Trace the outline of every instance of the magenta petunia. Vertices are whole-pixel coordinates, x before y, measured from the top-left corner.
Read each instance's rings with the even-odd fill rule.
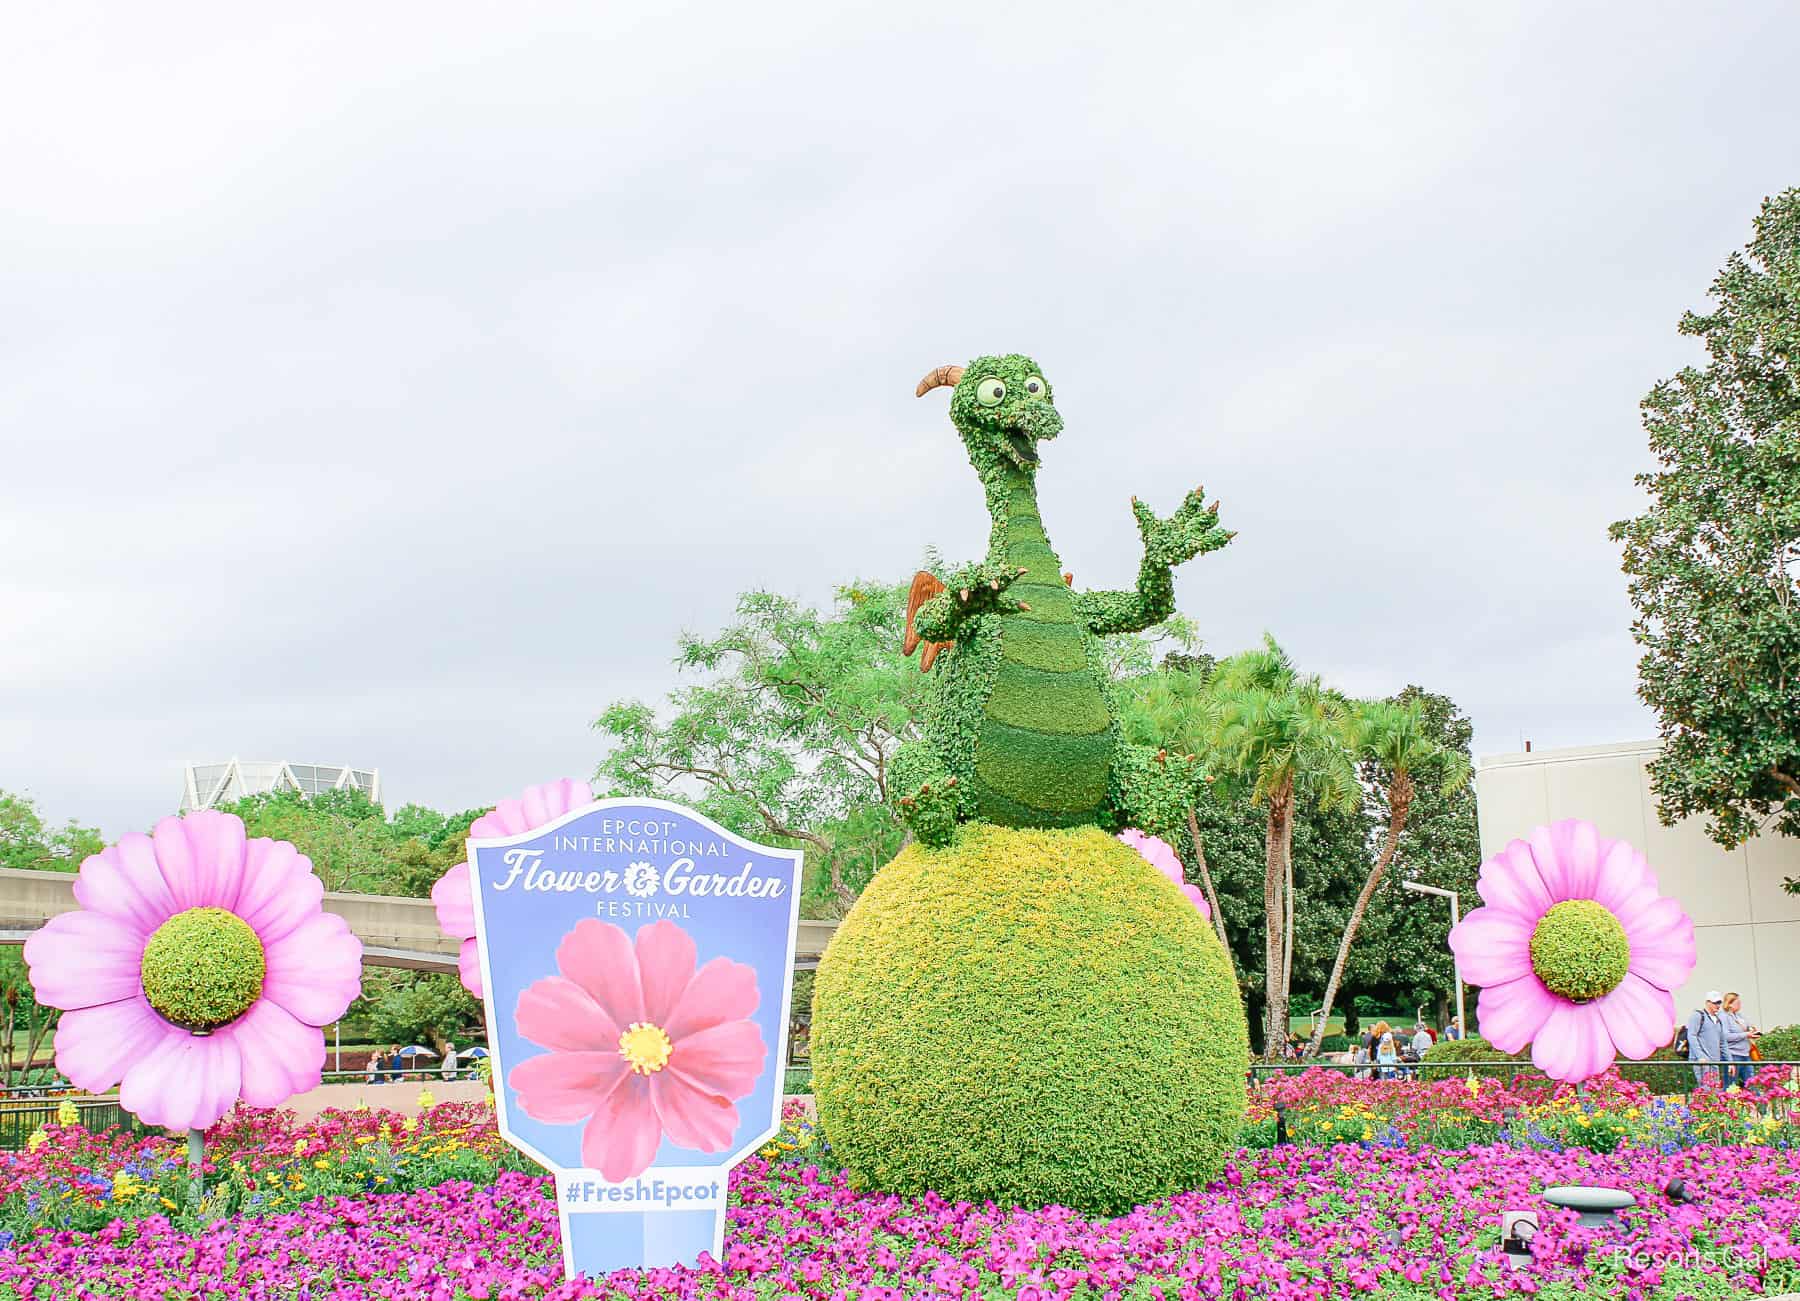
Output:
[[[494,838],[523,834],[593,801],[590,785],[577,779],[567,778],[529,788],[519,799],[501,801],[495,808],[475,821],[469,829],[468,838]],[[466,860],[450,868],[434,885],[431,893],[439,926],[445,935],[460,940],[459,973],[464,987],[478,999],[484,996],[477,946],[471,872]]]
[[[760,1001],[754,968],[719,956],[696,969],[697,950],[691,935],[668,919],[641,926],[634,942],[620,927],[591,918],[581,921],[563,939],[555,955],[560,974],[537,980],[521,994],[515,1015],[519,1034],[551,1051],[516,1064],[507,1075],[525,1114],[550,1124],[583,1124],[582,1160],[609,1180],[622,1182],[648,1169],[665,1134],[677,1146],[709,1153],[727,1150],[740,1122],[735,1102],[752,1092],[765,1064],[768,1051],[759,1027],[749,1019]]]
[[[1643,1060],[1671,1040],[1675,1017],[1672,991],[1690,976],[1697,958],[1693,923],[1677,900],[1662,897],[1645,857],[1625,841],[1604,838],[1590,821],[1568,820],[1537,828],[1528,840],[1514,840],[1482,865],[1477,887],[1485,905],[1465,916],[1449,937],[1464,979],[1482,987],[1478,1005],[1479,1032],[1502,1051],[1513,1053],[1531,1044],[1533,1062],[1552,1078],[1575,1083],[1602,1073],[1619,1055]]]
[[[1184,870],[1176,852],[1166,841],[1135,828],[1119,832],[1116,838],[1132,847],[1153,866],[1180,888],[1183,894],[1199,911],[1204,919],[1210,922],[1212,915],[1211,909],[1202,891],[1186,882]]]
[[[73,889],[81,909],[54,917],[25,943],[24,954],[39,1001],[64,1010],[55,1037],[56,1065],[75,1085],[95,1093],[119,1084],[121,1105],[151,1125],[205,1129],[239,1100],[267,1108],[319,1084],[326,1054],[321,1027],[340,1018],[360,990],[362,946],[341,917],[322,910],[323,887],[309,860],[287,842],[247,838],[243,822],[232,814],[200,811],[159,821],[151,835],[132,834],[84,861]]]

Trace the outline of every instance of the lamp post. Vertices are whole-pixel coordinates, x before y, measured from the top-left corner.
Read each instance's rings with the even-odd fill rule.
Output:
[[[1460,921],[1460,904],[1458,892],[1413,881],[1402,881],[1402,888],[1412,892],[1443,897],[1449,899],[1451,918],[1451,928],[1453,931]],[[1465,1013],[1463,986],[1459,965],[1452,954],[1455,967],[1456,993],[1456,1014],[1459,1031],[1465,1038],[1469,1033]]]

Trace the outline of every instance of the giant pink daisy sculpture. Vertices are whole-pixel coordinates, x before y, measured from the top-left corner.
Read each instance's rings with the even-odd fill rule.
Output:
[[[1677,901],[1661,896],[1645,857],[1625,841],[1602,838],[1592,822],[1568,820],[1537,828],[1528,841],[1516,839],[1482,865],[1477,887],[1484,902],[1451,930],[1450,943],[1465,979],[1482,987],[1478,1005],[1479,1031],[1500,1050],[1515,1054],[1531,1043],[1533,1063],[1554,1079],[1575,1083],[1602,1073],[1618,1056],[1645,1059],[1671,1039],[1675,1018],[1672,991],[1690,975],[1697,959],[1693,923]]]
[[[1130,846],[1181,889],[1182,893],[1199,911],[1204,919],[1210,922],[1212,917],[1211,909],[1202,891],[1186,882],[1184,870],[1176,852],[1166,841],[1134,828],[1119,832],[1116,838]]]
[[[534,829],[593,801],[588,783],[570,778],[531,787],[518,800],[505,800],[470,826],[468,838],[496,838],[520,834]],[[434,885],[431,894],[440,928],[449,937],[460,940],[459,973],[464,987],[478,999],[484,996],[477,946],[471,872],[466,860],[450,868]]]
[[[682,1148],[714,1153],[728,1149],[740,1121],[736,1101],[753,1091],[768,1053],[760,1028],[748,1018],[760,1002],[754,968],[717,956],[696,970],[697,948],[686,930],[665,919],[640,927],[634,943],[620,927],[591,918],[580,922],[563,938],[555,957],[560,974],[537,980],[520,995],[515,1018],[520,1035],[552,1051],[516,1064],[506,1077],[526,1115],[550,1124],[583,1124],[582,1161],[614,1183],[635,1177],[649,1167],[664,1135]]]
[[[97,1093],[119,1084],[121,1105],[151,1125],[199,1130],[217,1121],[237,1100],[268,1107],[319,1084],[326,1054],[321,1027],[340,1018],[360,990],[361,944],[340,916],[322,911],[323,888],[309,861],[287,842],[247,838],[240,818],[213,810],[160,820],[150,835],[132,834],[84,861],[73,889],[82,909],[54,917],[25,943],[24,954],[38,1000],[64,1011],[55,1036],[56,1067],[78,1087]]]

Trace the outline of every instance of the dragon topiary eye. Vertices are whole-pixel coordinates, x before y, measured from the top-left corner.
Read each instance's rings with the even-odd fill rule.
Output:
[[[1006,386],[1003,381],[997,378],[989,378],[981,381],[976,388],[976,397],[980,404],[989,407],[996,406],[1006,397]]]
[[[1047,392],[1047,386],[1042,377],[1034,374],[1027,378],[1024,387],[1027,394],[1032,397],[1044,397]]]

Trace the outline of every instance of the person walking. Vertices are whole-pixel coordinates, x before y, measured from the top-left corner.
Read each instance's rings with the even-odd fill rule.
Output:
[[[453,1042],[447,1042],[442,1067],[442,1078],[447,1082],[454,1081],[457,1077],[459,1066],[459,1060],[457,1050]]]
[[[380,1049],[376,1048],[372,1050],[367,1062],[367,1068],[366,1082],[370,1084],[379,1083],[382,1078],[384,1059]]]
[[[1380,1068],[1377,1073],[1377,1078],[1383,1080],[1395,1079],[1400,1058],[1396,1037],[1387,1022],[1378,1023],[1375,1029],[1376,1041],[1375,1060]]]
[[[1747,1087],[1754,1073],[1753,1059],[1754,1041],[1759,1032],[1744,1015],[1740,996],[1735,992],[1726,992],[1722,1003],[1721,1018],[1724,1028],[1726,1055],[1732,1064],[1726,1070],[1726,1084]]]
[[[1711,1075],[1718,1079],[1721,1087],[1726,1083],[1725,1074],[1729,1070],[1722,1013],[1723,995],[1715,990],[1706,993],[1701,1007],[1691,1014],[1686,1023],[1688,1054],[1697,1087],[1703,1086]]]

